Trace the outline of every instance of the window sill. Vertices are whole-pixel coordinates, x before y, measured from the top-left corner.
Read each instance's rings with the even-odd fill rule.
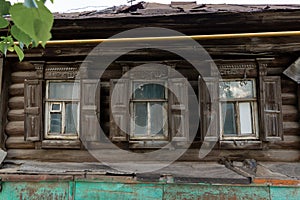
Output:
[[[76,139],[78,140],[43,140],[42,143],[42,148],[47,149],[79,149],[81,148],[81,144],[80,140]]]
[[[219,144],[220,149],[246,149],[251,150],[251,149],[255,150],[257,149],[261,149],[263,148],[262,141],[257,141],[259,140],[254,141],[250,141],[242,140],[238,141],[234,140],[235,141],[220,141]]]

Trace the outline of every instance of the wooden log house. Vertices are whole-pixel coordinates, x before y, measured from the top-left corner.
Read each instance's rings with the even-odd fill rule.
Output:
[[[0,114],[1,146],[7,153],[7,160],[19,160],[53,162],[96,162],[95,158],[89,154],[82,142],[82,138],[95,137],[100,140],[110,140],[121,148],[136,152],[154,150],[160,147],[154,138],[145,136],[134,140],[120,131],[111,117],[110,96],[114,81],[118,79],[128,70],[143,64],[163,64],[171,67],[186,78],[200,101],[200,120],[195,124],[186,124],[181,137],[188,140],[189,129],[194,126],[199,127],[190,147],[177,161],[189,161],[196,162],[217,161],[224,157],[235,159],[255,159],[259,161],[288,162],[300,162],[300,131],[299,118],[300,106],[299,97],[300,93],[299,78],[294,81],[286,70],[291,66],[300,67],[296,61],[300,56],[300,34],[275,36],[270,33],[275,33],[300,30],[300,6],[250,6],[228,5],[197,5],[193,3],[174,3],[170,5],[140,3],[130,7],[91,12],[64,14],[55,14],[55,20],[52,32],[52,39],[61,42],[49,44],[44,48],[36,48],[25,50],[25,60],[20,63],[14,53],[1,58],[1,110]],[[85,61],[86,57],[98,43],[86,42],[65,42],[69,40],[105,39],[124,31],[141,27],[153,27],[166,28],[180,32],[188,36],[199,35],[254,33],[269,33],[265,37],[248,35],[221,38],[195,39],[209,54],[220,72],[223,81],[201,83],[201,76],[190,63],[178,55],[165,51],[151,48],[133,51],[119,57],[104,71],[99,83],[85,81],[85,79],[99,79],[99,77],[93,77],[99,67],[99,63]],[[203,143],[207,124],[215,111],[215,117],[225,117],[222,113],[227,110],[225,124],[216,124],[217,130],[213,136],[217,141],[212,151],[204,158],[199,158],[199,149]],[[226,87],[235,87],[252,95],[241,97],[234,93],[228,104],[222,104],[222,92],[218,92],[218,105],[215,110],[207,105],[207,88],[212,87],[218,90]],[[73,83],[76,77],[80,77],[75,85],[79,92],[70,102],[68,98],[68,84]],[[159,138],[167,144],[177,132],[176,127],[167,127],[165,138]],[[107,138],[103,138],[89,133],[98,130],[94,124],[99,122]],[[177,117],[170,112],[166,114],[170,126]],[[181,111],[178,116],[182,122],[192,117],[189,111],[184,117]],[[88,91],[96,91],[98,99],[91,98],[84,93]],[[70,109],[77,113],[74,120],[68,121]],[[90,112],[97,113],[98,120],[88,116]],[[172,41],[173,48],[185,48]],[[247,88],[242,88],[241,82],[248,83]],[[184,95],[182,100],[187,102],[189,95]],[[127,96],[125,87],[120,96]],[[80,123],[88,123],[83,129]],[[119,52],[105,52],[109,55]],[[151,112],[141,108],[144,113]],[[83,65],[87,71],[81,70]],[[185,87],[179,86],[183,92]],[[95,53],[92,57],[98,57]],[[125,124],[130,122],[123,120]]]

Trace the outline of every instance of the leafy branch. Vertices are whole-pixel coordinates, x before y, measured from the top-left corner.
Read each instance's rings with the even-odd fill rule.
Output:
[[[40,44],[45,48],[46,43],[51,37],[51,29],[53,25],[54,18],[52,14],[49,10],[45,5],[46,0],[25,0],[24,3],[17,3],[12,5],[9,1],[4,0],[0,0],[0,29],[7,29],[7,36],[0,36],[0,52],[6,56],[8,50],[10,52],[16,52],[21,62],[24,58],[23,50],[26,48],[36,47]],[[10,20],[6,19],[10,15]],[[53,0],[50,1],[53,3]]]

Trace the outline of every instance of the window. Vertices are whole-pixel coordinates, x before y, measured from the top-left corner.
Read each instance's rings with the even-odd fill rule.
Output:
[[[257,138],[258,129],[257,112],[258,112],[257,107],[256,85],[254,79],[249,79],[247,80],[241,79],[239,80],[224,80],[219,83],[219,95],[220,117],[220,130],[222,139],[253,139]]]
[[[61,81],[48,81],[46,86],[45,117],[45,138],[49,139],[53,138],[68,139],[74,139],[78,138],[79,130],[79,82]]]
[[[131,148],[145,148],[149,144],[151,148],[158,147],[167,143],[165,142],[172,141],[184,145],[189,141],[188,104],[188,84],[186,79],[182,78],[176,78],[154,79],[146,80],[136,76],[135,79],[112,79],[110,83],[110,130],[109,134],[110,138],[113,142],[129,142]],[[148,77],[152,73],[156,73],[151,71],[149,73],[143,72],[139,72],[144,77]]]
[[[201,118],[200,124],[201,132],[201,139],[204,141],[217,141],[222,140],[219,144],[229,144],[234,143],[228,148],[241,148],[232,141],[239,140],[256,140],[249,143],[254,142],[262,143],[261,142],[279,141],[283,139],[282,114],[281,83],[281,76],[268,76],[266,66],[267,65],[258,63],[259,64],[241,64],[231,63],[218,66],[223,79],[210,75],[203,77],[199,76],[199,80],[198,85],[199,91],[200,114]]]
[[[132,84],[133,88],[131,102],[131,112],[133,116],[133,120],[131,124],[131,139],[168,139],[167,105],[167,92],[165,89],[164,83],[149,83],[134,81]]]

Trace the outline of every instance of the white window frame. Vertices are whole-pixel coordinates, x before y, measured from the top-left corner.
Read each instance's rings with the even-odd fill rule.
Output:
[[[131,96],[130,101],[130,111],[132,118],[131,116],[130,131],[130,135],[129,139],[132,140],[161,140],[166,141],[169,139],[168,122],[168,114],[169,116],[168,107],[168,96],[167,81],[157,80],[151,80],[147,81],[143,80],[133,80],[135,81],[130,81],[130,91]],[[147,132],[148,132],[146,137],[145,135],[140,136],[136,136],[135,133],[135,122],[132,120],[135,119],[134,103],[147,103],[147,111],[148,115],[147,120],[148,118],[148,124],[150,124],[151,120],[150,114],[149,109],[150,111],[150,103],[154,103],[152,102],[163,102],[164,106],[166,113],[165,111],[164,121],[165,123],[163,127],[163,132],[162,136],[152,136],[151,137],[149,125]],[[155,84],[164,85],[164,91],[165,99],[133,99],[134,88],[134,84],[140,82],[144,84]]]
[[[252,90],[254,98],[233,98],[229,100],[227,99],[223,100],[219,95],[219,108],[220,112],[219,116],[220,120],[220,139],[223,140],[255,140],[259,139],[259,134],[258,136],[259,131],[258,114],[258,106],[257,104],[258,100],[256,88],[256,79],[252,78],[249,78],[245,79],[223,79],[218,83],[225,82],[231,82],[242,81],[240,82],[247,81],[251,81],[253,86]],[[224,135],[223,125],[222,112],[222,103],[233,103],[235,107],[234,108],[236,114],[235,121],[237,135]],[[252,124],[252,129],[253,133],[252,134],[244,135],[241,134],[240,115],[239,110],[239,106],[238,108],[239,103],[250,103]]]
[[[50,99],[49,96],[49,85],[51,82],[54,83],[78,83],[79,87],[78,86],[79,91],[80,89],[79,81],[59,80],[47,80],[46,83],[46,89],[45,110],[45,134],[44,132],[45,139],[78,139],[79,137],[80,107],[80,96],[77,100],[71,99]],[[66,102],[77,102],[77,121],[76,132],[78,132],[73,134],[68,133],[64,133],[65,127],[65,122],[66,118],[65,113],[65,106]],[[61,122],[61,128],[62,132],[61,133],[53,134],[49,133],[50,127],[50,114],[55,112],[60,113],[61,113],[62,117]],[[50,106],[54,104],[60,104],[60,110],[58,111],[54,110],[54,112]],[[77,92],[80,94],[80,91]]]

